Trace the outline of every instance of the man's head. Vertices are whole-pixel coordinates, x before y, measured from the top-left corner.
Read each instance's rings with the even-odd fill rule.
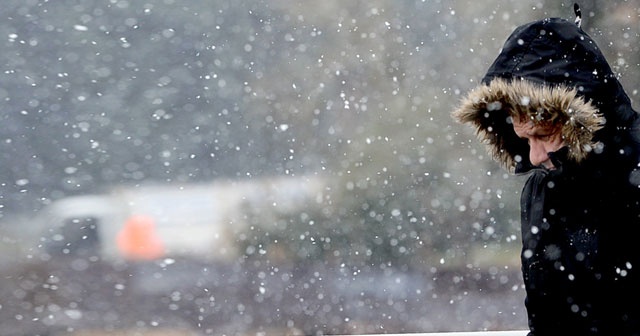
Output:
[[[527,118],[512,118],[514,131],[519,138],[526,140],[529,146],[529,160],[533,166],[542,166],[551,170],[556,168],[550,158],[549,153],[557,151],[564,146],[564,141],[562,135],[562,127],[552,123],[537,123]]]
[[[553,167],[548,161],[548,154],[566,146],[568,159],[577,162],[584,160],[595,147],[594,134],[604,126],[605,120],[594,105],[580,97],[576,89],[559,86],[542,85],[523,80],[505,80],[497,78],[488,83],[478,86],[463,98],[459,108],[453,112],[454,119],[462,123],[468,123],[473,126],[482,142],[486,144],[490,154],[512,172],[523,173],[542,164],[548,168]],[[547,137],[551,131],[554,137]]]
[[[542,165],[551,168],[564,162],[580,163],[592,158],[598,162],[609,162],[613,160],[627,160],[623,163],[635,166],[640,159],[640,151],[627,144],[631,141],[640,142],[640,137],[628,130],[640,129],[640,120],[621,84],[597,45],[576,23],[557,18],[549,18],[528,23],[515,29],[482,79],[481,84],[462,98],[460,105],[452,114],[458,122],[471,124],[491,155],[511,172],[524,173]],[[563,147],[567,147],[551,163],[548,154]],[[551,132],[555,136],[549,138],[545,133]],[[517,119],[515,127],[512,119]]]

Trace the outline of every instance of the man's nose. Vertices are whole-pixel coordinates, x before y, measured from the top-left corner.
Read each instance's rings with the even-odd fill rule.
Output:
[[[547,151],[541,143],[537,141],[530,141],[529,146],[530,144],[530,160],[533,165],[536,166],[540,165],[549,159]]]

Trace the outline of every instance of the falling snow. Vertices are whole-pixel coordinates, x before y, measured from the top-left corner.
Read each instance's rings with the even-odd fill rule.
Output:
[[[520,253],[518,200],[522,178],[501,171],[467,129],[453,122],[449,114],[464,92],[476,84],[513,26],[544,16],[572,16],[571,8],[555,1],[390,1],[361,2],[329,1],[292,3],[281,0],[258,2],[226,1],[20,1],[2,2],[0,98],[2,105],[0,197],[0,323],[3,335],[135,332],[197,335],[311,335],[526,329],[519,260]],[[614,62],[614,71],[628,87],[636,87],[640,3],[614,0],[587,8],[584,24]]]

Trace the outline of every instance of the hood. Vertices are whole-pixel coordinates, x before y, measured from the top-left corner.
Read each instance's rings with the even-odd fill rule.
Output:
[[[519,138],[513,130],[512,120],[524,117],[537,123],[550,123],[561,125],[561,132],[568,149],[568,158],[578,162],[584,159],[596,146],[594,142],[594,133],[603,127],[604,119],[595,106],[577,94],[577,89],[560,86],[539,85],[526,80],[508,80],[497,78],[489,83],[472,90],[464,99],[459,109],[454,112],[454,118],[463,123],[469,123],[474,126],[481,141],[488,146],[488,150],[494,159],[511,171],[523,172],[529,165],[529,147],[526,140]]]
[[[581,162],[610,143],[619,129],[631,127],[638,115],[631,107],[630,100],[594,41],[576,24],[560,18],[549,18],[526,24],[515,29],[505,43],[500,53],[483,78],[480,86],[470,91],[462,100],[459,107],[453,112],[453,117],[460,122],[472,124],[482,141],[488,145],[489,151],[495,159],[512,172],[523,172],[531,169],[528,144],[516,136],[511,123],[512,118],[525,116],[537,123],[552,123],[560,126],[568,150],[567,159],[576,162]]]

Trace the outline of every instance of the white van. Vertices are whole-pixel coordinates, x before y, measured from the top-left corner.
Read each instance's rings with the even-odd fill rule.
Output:
[[[154,259],[172,256],[182,256],[209,259],[229,259],[237,257],[239,253],[235,235],[248,227],[246,212],[259,213],[263,219],[261,225],[270,226],[270,220],[279,214],[290,213],[320,206],[324,186],[321,178],[315,177],[289,177],[224,181],[200,184],[179,184],[115,188],[111,193],[100,195],[88,195],[68,197],[54,202],[40,212],[37,221],[43,231],[40,247],[49,256],[63,255],[96,256],[109,259]]]

